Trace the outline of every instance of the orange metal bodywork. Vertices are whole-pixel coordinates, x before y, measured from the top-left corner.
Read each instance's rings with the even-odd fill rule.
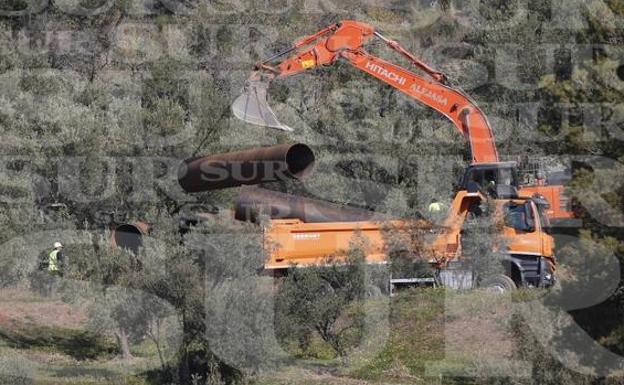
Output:
[[[265,247],[267,254],[265,269],[286,269],[293,265],[302,266],[317,266],[329,263],[340,263],[346,260],[350,248],[358,237],[362,240],[359,245],[364,248],[367,263],[380,264],[388,262],[388,253],[393,244],[401,244],[405,250],[418,251],[416,257],[433,263],[436,267],[443,268],[448,262],[462,258],[461,249],[461,231],[472,204],[479,204],[484,198],[482,194],[459,191],[453,201],[443,226],[435,229],[423,221],[353,222],[305,223],[297,219],[272,220],[269,227],[265,231]],[[519,231],[504,225],[502,231],[506,241],[509,254],[539,257],[545,257],[554,269],[554,239],[545,232],[537,218],[536,226],[533,232]],[[495,200],[496,213],[502,213],[503,205],[510,202],[524,204],[524,199],[511,200]],[[534,217],[539,218],[536,206],[532,205]],[[421,236],[414,238],[414,230],[421,230]]]
[[[431,249],[437,260],[446,262],[461,257],[461,231],[469,213],[470,207],[475,204],[480,204],[485,198],[482,194],[459,191],[452,203],[443,226],[447,230],[436,238],[432,244]],[[530,232],[517,230],[508,226],[502,226],[502,235],[506,239],[509,254],[530,255],[541,256],[554,259],[554,239],[545,231],[536,206],[531,204],[532,214],[535,219],[535,230]],[[503,205],[510,203],[521,204],[525,203],[527,199],[520,198],[516,199],[494,199],[495,215],[500,221],[503,214]]]
[[[442,73],[433,69],[400,46],[398,42],[385,38],[370,25],[352,20],[344,20],[296,42],[288,52],[300,49],[302,51],[273,66],[267,64],[271,59],[257,65],[258,72],[251,76],[256,79],[263,73],[271,78],[291,76],[320,66],[334,64],[340,57],[355,67],[373,76],[426,105],[436,110],[451,120],[470,143],[474,163],[495,162],[499,160],[492,130],[485,115],[471,98],[459,90],[449,86],[446,76]],[[363,49],[363,45],[375,36],[381,38],[388,46],[406,58],[414,65],[427,74],[428,78],[410,71],[402,67],[369,54]]]
[[[290,267],[294,264],[301,266],[322,265],[330,262],[335,263],[344,262],[351,244],[359,233],[366,241],[366,262],[373,264],[381,264],[387,262],[383,232],[383,224],[375,222],[344,222],[322,223],[305,223],[298,219],[282,219],[273,221],[265,234],[265,247],[268,252],[268,258],[265,264],[265,269],[285,269]],[[403,223],[394,223],[401,228]],[[326,258],[331,257],[331,261]]]
[[[519,195],[522,197],[530,197],[538,194],[544,197],[550,203],[550,208],[546,211],[549,218],[558,220],[563,219],[570,219],[574,218],[574,214],[570,206],[570,201],[565,192],[565,187],[561,185],[523,185],[519,191]]]

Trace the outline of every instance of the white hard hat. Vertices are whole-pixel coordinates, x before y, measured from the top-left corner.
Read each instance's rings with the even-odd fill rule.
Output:
[[[61,248],[64,246],[59,242],[55,242],[54,244],[54,248]]]

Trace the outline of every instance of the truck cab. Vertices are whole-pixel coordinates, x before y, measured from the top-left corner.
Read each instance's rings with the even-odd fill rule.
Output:
[[[462,245],[464,231],[471,223],[486,215],[492,216],[503,238],[502,244],[505,249],[501,254],[504,256],[501,262],[507,275],[516,286],[533,287],[549,287],[555,282],[554,275],[556,260],[554,253],[554,239],[548,231],[547,203],[539,198],[518,197],[503,199],[494,199],[476,191],[459,191],[454,198],[443,226],[443,230],[431,244],[430,252],[434,263],[442,270],[454,266],[470,263],[471,256],[465,254]],[[487,229],[482,230],[487,235]]]

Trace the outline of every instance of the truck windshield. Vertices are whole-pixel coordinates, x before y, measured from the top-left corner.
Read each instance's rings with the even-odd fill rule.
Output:
[[[517,230],[522,231],[530,232],[534,231],[534,222],[533,213],[530,205],[526,204],[507,203],[504,207],[505,213],[505,225],[513,228]]]

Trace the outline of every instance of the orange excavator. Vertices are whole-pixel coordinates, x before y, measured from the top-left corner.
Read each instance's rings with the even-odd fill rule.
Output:
[[[483,188],[495,191],[492,187],[502,186],[498,193],[513,191],[519,197],[529,197],[538,196],[548,202],[547,214],[550,219],[564,219],[573,218],[569,205],[569,200],[565,198],[563,185],[548,186],[540,182],[530,185],[520,185],[516,162],[500,162],[492,129],[484,113],[470,97],[453,85],[445,74],[432,68],[402,47],[398,42],[385,37],[372,26],[358,21],[345,20],[323,29],[315,34],[303,38],[294,43],[292,47],[257,64],[246,85],[246,92],[237,98],[232,106],[235,117],[250,123],[291,131],[291,128],[281,123],[267,103],[267,89],[272,80],[297,74],[342,60],[380,80],[446,116],[467,140],[470,146],[471,162],[460,182],[459,189],[467,189],[469,184],[477,184]],[[415,73],[395,64],[372,55],[363,48],[373,38],[381,39],[386,45],[398,53],[424,74]],[[285,55],[290,56],[274,65],[276,60]]]

